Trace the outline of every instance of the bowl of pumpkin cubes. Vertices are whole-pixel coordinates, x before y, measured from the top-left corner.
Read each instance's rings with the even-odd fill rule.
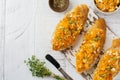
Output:
[[[120,0],[93,0],[93,4],[94,4],[96,10],[104,14],[112,14],[118,12],[120,9]]]

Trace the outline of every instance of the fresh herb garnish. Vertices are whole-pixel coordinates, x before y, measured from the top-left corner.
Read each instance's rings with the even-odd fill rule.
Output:
[[[61,8],[65,6],[65,0],[54,0],[53,2],[53,6],[56,8]]]
[[[114,67],[111,66],[108,66],[107,70],[111,71],[110,70]]]
[[[45,66],[45,62],[42,62],[33,55],[30,59],[29,57],[28,60],[23,61],[27,64],[25,65],[28,65],[30,72],[31,70],[32,76],[41,77],[52,77],[56,79],[57,80],[66,80],[66,79],[60,76],[53,73]]]
[[[64,31],[66,28],[64,26],[60,29]]]
[[[92,16],[90,13],[89,15],[90,19]]]
[[[87,23],[86,21],[85,27],[87,28],[89,25],[88,21]]]
[[[90,49],[95,50],[95,49],[94,45],[90,45]]]
[[[66,80],[64,79],[57,75],[56,75],[53,77],[57,80]]]
[[[71,20],[69,17],[68,22],[70,24],[76,24],[76,21],[75,20]]]
[[[71,21],[70,19],[69,24],[76,24],[76,21],[72,20]]]
[[[61,36],[57,36],[57,39],[60,40],[63,38]]]
[[[87,63],[85,62],[87,62],[89,58],[88,57],[84,57],[83,60],[83,62]]]
[[[118,60],[117,56],[116,56],[112,58],[114,60]]]
[[[69,29],[65,30],[67,31],[67,33],[71,35],[71,30]]]
[[[100,74],[99,76],[102,78],[106,77],[105,76],[105,74]]]
[[[100,36],[96,36],[94,39],[93,37],[93,41],[99,41],[101,39]]]

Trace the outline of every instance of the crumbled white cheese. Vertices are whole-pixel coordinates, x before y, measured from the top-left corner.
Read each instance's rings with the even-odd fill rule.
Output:
[[[113,72],[117,70],[114,68],[111,69],[112,73]]]
[[[63,46],[65,43],[62,43]]]
[[[117,51],[115,52],[116,56],[118,56],[118,52]]]
[[[99,2],[103,2],[103,0],[99,0]]]
[[[108,60],[108,63],[110,63],[110,60]]]
[[[85,42],[87,41],[83,41],[83,45]]]
[[[93,47],[96,47],[96,44],[94,43],[92,43]]]
[[[79,67],[80,68],[82,68],[81,64]]]
[[[118,56],[118,52],[117,51],[112,54]]]
[[[97,52],[100,52],[100,46],[97,50]]]
[[[108,56],[109,55],[112,55],[112,51],[110,50],[111,51],[107,51]]]
[[[120,57],[120,56],[117,56],[118,60]]]
[[[94,53],[96,54],[97,53],[94,49]]]
[[[91,36],[93,33],[94,32],[91,32]]]
[[[86,63],[87,61],[87,59],[83,59],[83,62]]]
[[[70,13],[70,17],[73,17],[72,13],[71,15]]]
[[[106,70],[103,68],[101,68],[101,70]]]

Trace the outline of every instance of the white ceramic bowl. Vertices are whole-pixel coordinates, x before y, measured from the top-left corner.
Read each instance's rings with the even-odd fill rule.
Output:
[[[101,10],[96,6],[95,1],[96,0],[92,0],[92,3],[95,9],[99,12],[105,15],[109,15],[114,14],[120,11],[120,4],[119,7],[117,9],[112,12],[105,12]]]

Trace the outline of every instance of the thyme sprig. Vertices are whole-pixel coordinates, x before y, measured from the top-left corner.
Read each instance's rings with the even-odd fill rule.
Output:
[[[45,66],[45,62],[41,62],[40,60],[36,58],[37,57],[33,55],[31,58],[27,58],[29,59],[24,61],[29,68],[30,72],[31,70],[32,76],[40,77],[44,78],[42,77],[51,77],[56,79],[57,80],[66,80],[66,79],[60,76],[53,73]]]

